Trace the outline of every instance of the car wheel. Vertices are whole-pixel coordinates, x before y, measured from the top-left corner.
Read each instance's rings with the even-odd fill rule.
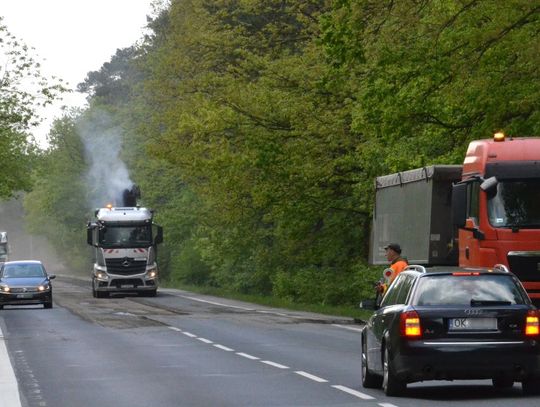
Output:
[[[385,347],[383,357],[383,380],[382,384],[383,390],[387,396],[398,396],[402,394],[406,388],[406,383],[400,380],[394,373],[392,363],[390,358],[388,349]]]
[[[367,344],[365,338],[362,338],[362,384],[364,388],[381,388],[383,378],[380,376],[374,374],[369,370],[367,356]]]
[[[522,383],[522,390],[525,395],[536,395],[540,394],[540,379],[535,377],[533,378],[528,378],[523,380]]]
[[[510,388],[514,385],[514,381],[510,378],[506,377],[495,377],[492,379],[492,383],[494,387],[499,389]]]
[[[52,300],[49,302],[47,302],[43,304],[45,309],[49,309],[53,308],[53,305]]]

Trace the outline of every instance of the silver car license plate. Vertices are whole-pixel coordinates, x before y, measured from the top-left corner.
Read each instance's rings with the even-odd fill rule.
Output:
[[[480,330],[497,330],[497,318],[449,318],[449,331],[457,331]]]
[[[33,295],[31,294],[17,294],[16,298],[21,299],[29,299],[33,297]]]

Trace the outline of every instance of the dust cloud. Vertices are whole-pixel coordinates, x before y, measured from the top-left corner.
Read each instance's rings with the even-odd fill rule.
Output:
[[[9,260],[38,260],[42,261],[48,271],[52,273],[65,274],[66,268],[61,258],[55,250],[47,241],[44,237],[29,234],[25,229],[24,210],[22,204],[22,198],[5,201],[0,201],[0,230],[8,232]]]

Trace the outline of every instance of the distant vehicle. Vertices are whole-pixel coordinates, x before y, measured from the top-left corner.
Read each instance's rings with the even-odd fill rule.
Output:
[[[5,262],[8,261],[8,254],[9,250],[8,241],[8,236],[6,231],[0,231],[0,264]]]
[[[380,305],[368,321],[362,332],[362,383],[365,388],[382,388],[387,396],[397,396],[404,392],[408,383],[430,380],[490,379],[496,388],[512,387],[515,381],[521,382],[524,394],[539,394],[540,387],[540,312],[534,307],[519,280],[503,265],[498,265],[491,269],[466,269],[454,267],[434,268],[428,271],[422,266],[410,266],[397,277],[388,290]],[[376,308],[373,304],[363,303],[363,308]]]
[[[140,193],[138,187],[134,186],[131,190],[125,190],[123,196],[124,206],[120,207],[109,206],[95,210],[95,219],[87,223],[87,243],[94,248],[94,261],[92,273],[92,292],[94,297],[99,298],[108,297],[111,293],[134,292],[142,295],[155,296],[158,288],[159,277],[157,259],[157,245],[163,241],[163,228],[153,222],[154,213],[152,209],[136,206],[136,200]]]
[[[14,261],[5,262],[0,268],[0,309],[3,309],[5,305],[20,305],[43,304],[45,308],[53,308],[53,302],[51,280],[55,278],[55,275],[48,275],[43,265],[40,261],[32,260]]]

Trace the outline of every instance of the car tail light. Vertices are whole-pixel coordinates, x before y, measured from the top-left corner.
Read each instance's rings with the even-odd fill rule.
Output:
[[[416,311],[406,311],[401,314],[400,319],[401,336],[408,338],[421,338],[421,327],[419,315]]]
[[[539,311],[535,310],[536,311],[530,310],[526,316],[525,333],[526,336],[536,336],[540,334],[540,317],[539,319],[540,314]]]

